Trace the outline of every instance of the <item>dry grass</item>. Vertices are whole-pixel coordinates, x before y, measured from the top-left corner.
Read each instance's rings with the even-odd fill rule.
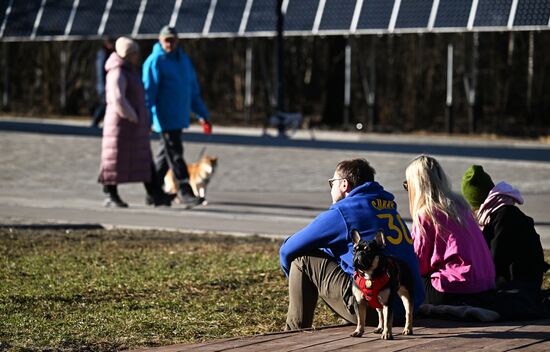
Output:
[[[278,331],[283,330],[287,306],[287,282],[279,267],[278,256],[279,242],[256,238],[241,238],[191,235],[165,232],[126,230],[29,230],[0,228],[0,349],[25,350],[81,350],[110,351],[146,346],[156,346]],[[321,302],[314,323],[319,326],[339,323],[338,318]],[[550,288],[550,272],[545,277],[544,287]],[[546,258],[550,263],[550,252],[546,251]]]
[[[240,238],[190,235],[164,232],[115,230],[80,230],[76,231],[4,229],[0,229],[0,343],[0,349],[120,350],[142,346],[155,346],[277,331],[283,330],[287,306],[287,284],[278,264],[278,249],[281,243],[259,238]],[[315,325],[335,324],[338,318],[321,303]]]

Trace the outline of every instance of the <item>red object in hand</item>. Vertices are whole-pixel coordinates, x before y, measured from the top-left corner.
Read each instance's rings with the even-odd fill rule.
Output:
[[[212,132],[212,127],[210,123],[205,121],[203,125],[202,124],[203,130],[203,132],[208,135],[210,135]]]

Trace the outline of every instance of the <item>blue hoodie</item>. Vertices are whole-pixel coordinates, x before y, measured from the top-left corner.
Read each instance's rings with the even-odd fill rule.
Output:
[[[406,225],[399,215],[393,195],[385,190],[376,182],[368,182],[351,191],[348,196],[334,204],[326,211],[317,216],[312,223],[285,240],[280,249],[280,262],[283,272],[288,276],[292,261],[299,256],[308,254],[311,250],[320,249],[336,260],[342,269],[352,278],[354,270],[353,265],[353,243],[350,230],[357,229],[360,233],[363,240],[372,240],[378,229],[383,229],[386,236],[386,244],[385,253],[404,260],[409,266],[414,277],[414,305],[416,310],[424,299],[424,291],[419,269],[418,260],[414,251],[412,238]]]
[[[143,81],[145,86],[147,107],[151,113],[154,131],[159,132],[174,130],[179,130],[189,127],[191,110],[199,118],[208,118],[208,112],[200,96],[200,91],[194,68],[189,58],[179,46],[174,52],[166,53],[159,43],[155,43],[152,52],[146,60],[143,66]]]

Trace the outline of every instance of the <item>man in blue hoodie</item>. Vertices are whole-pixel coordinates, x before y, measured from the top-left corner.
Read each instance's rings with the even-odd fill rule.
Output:
[[[182,129],[189,127],[191,111],[195,114],[207,135],[211,132],[211,127],[208,121],[208,111],[200,96],[200,91],[194,68],[189,58],[182,49],[178,47],[178,38],[177,33],[173,27],[164,26],[161,30],[159,36],[159,42],[154,45],[153,50],[143,65],[143,78],[146,94],[146,103],[152,118],[154,131],[160,133],[160,148],[155,161],[158,177],[162,180],[170,167],[178,185],[178,198],[184,206],[190,207],[200,204],[202,200],[195,196],[189,183],[189,176],[183,155],[182,134]]]
[[[392,194],[384,190],[382,186],[373,180],[375,171],[364,158],[341,161],[337,166],[333,176],[328,182],[331,190],[332,206],[326,211],[317,216],[308,226],[286,239],[280,249],[280,264],[289,281],[289,304],[286,325],[287,330],[311,328],[318,297],[322,298],[336,313],[349,322],[356,323],[352,290],[353,278],[353,243],[351,233],[353,229],[359,230],[363,240],[371,240],[379,229],[383,230],[386,236],[386,244],[385,253],[400,258],[409,264],[414,281],[414,309],[416,310],[424,300],[424,293],[417,260],[408,229],[399,214]],[[398,299],[395,303],[395,312],[397,320],[404,315],[404,307]],[[368,324],[377,323],[376,314],[368,314]]]

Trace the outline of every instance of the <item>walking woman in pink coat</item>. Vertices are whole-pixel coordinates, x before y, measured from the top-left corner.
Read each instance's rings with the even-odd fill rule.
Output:
[[[156,176],[150,143],[150,130],[151,122],[145,103],[144,89],[139,69],[140,57],[138,44],[130,38],[120,37],[115,44],[116,51],[110,55],[105,65],[106,73],[106,100],[107,106],[104,120],[100,171],[98,179],[99,183],[103,184],[103,191],[106,197],[104,205],[110,207],[127,208],[128,204],[121,199],[118,193],[118,183],[143,182],[147,193],[146,204],[170,206],[173,197],[163,191],[160,181]]]

